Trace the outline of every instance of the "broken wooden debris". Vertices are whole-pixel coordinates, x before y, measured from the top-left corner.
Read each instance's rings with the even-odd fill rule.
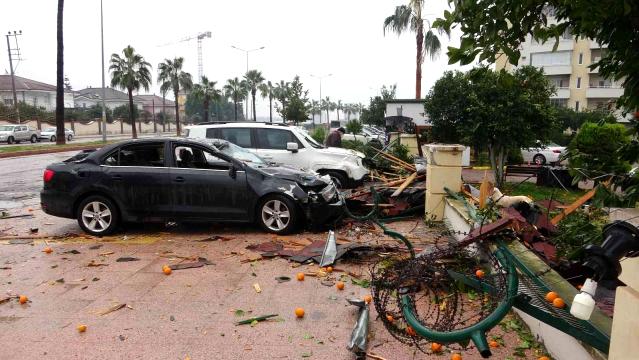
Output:
[[[179,270],[202,267],[206,265],[215,265],[207,259],[203,257],[199,257],[198,256],[197,261],[188,263],[182,263],[171,265],[168,267],[172,270]]]
[[[109,308],[102,311],[98,312],[99,315],[104,316],[105,315],[121,309],[127,306],[126,305],[125,303],[120,303],[109,307]]]

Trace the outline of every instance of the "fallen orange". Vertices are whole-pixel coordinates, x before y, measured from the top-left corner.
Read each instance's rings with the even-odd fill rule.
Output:
[[[564,300],[558,297],[559,298],[554,299],[553,302],[553,306],[557,308],[563,308],[565,307],[565,303]]]
[[[462,360],[462,356],[458,353],[456,353],[451,356],[451,360]]]
[[[492,348],[497,348],[499,347],[499,343],[496,341],[493,340],[489,342],[489,346]]]
[[[545,298],[547,301],[552,303],[555,299],[559,297],[557,293],[552,291],[551,291],[546,294]]]
[[[20,304],[24,304],[28,302],[28,297],[24,295],[20,295],[19,298],[19,302]]]
[[[365,295],[363,298],[363,299],[367,304],[371,302],[372,300],[372,296],[370,295]]]
[[[172,273],[172,269],[168,266],[164,265],[166,266],[163,266],[162,270],[164,274],[169,275]]]
[[[326,271],[327,273],[331,273],[333,272],[333,268],[331,266],[327,266],[329,267],[326,267]]]
[[[406,329],[406,333],[411,336],[416,336],[417,334],[414,329],[410,326],[407,326]]]
[[[295,314],[297,318],[303,318],[305,313],[305,312],[303,308],[296,308],[295,310]]]
[[[345,286],[344,282],[340,281],[339,280],[336,284],[336,288],[339,290],[343,290]]]
[[[431,345],[431,350],[435,353],[441,352],[442,348],[442,344],[441,344],[434,342]]]
[[[87,326],[83,324],[81,324],[77,326],[77,327],[78,332],[82,332],[81,333],[86,331],[87,330]]]
[[[393,316],[391,315],[386,315],[386,319],[390,322],[392,323],[394,320]]]
[[[43,253],[44,252],[48,254],[52,253],[54,251],[49,247],[47,247],[43,249]]]
[[[304,281],[305,276],[306,275],[302,272],[299,273],[298,272],[296,277],[298,281]]]
[[[476,270],[475,274],[477,278],[481,278],[480,279],[484,277],[485,275],[484,271],[480,269],[478,270]]]
[[[541,356],[543,357],[539,357],[538,360],[550,360],[550,358],[546,356]]]

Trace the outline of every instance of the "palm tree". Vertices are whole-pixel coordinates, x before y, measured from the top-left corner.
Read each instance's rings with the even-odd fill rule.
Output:
[[[186,91],[190,90],[193,86],[191,74],[183,71],[182,70],[184,58],[178,57],[172,60],[168,59],[158,65],[158,83],[167,88],[173,90],[175,102],[176,128],[177,136],[181,136],[181,127],[179,117],[179,113],[178,94],[181,88]]]
[[[61,145],[65,144],[66,140],[64,118],[64,77],[63,36],[63,16],[64,0],[58,0],[57,23],[57,69],[56,104],[56,110],[55,114],[56,124],[56,144]],[[15,103],[16,109],[18,108],[18,104]]]
[[[204,114],[204,122],[209,122],[209,104],[211,100],[216,101],[220,100],[222,95],[222,91],[215,88],[216,82],[214,81],[209,81],[206,76],[202,76],[201,83],[194,85],[193,90],[193,95],[198,99],[203,100]]]
[[[264,98],[269,97],[269,119],[271,123],[272,121],[272,113],[273,105],[272,103],[275,96],[276,89],[271,82],[271,81],[266,82],[268,83],[264,83],[259,86],[260,93],[263,99]]]
[[[441,44],[437,36],[433,32],[429,22],[426,20],[428,26],[428,30],[424,35],[424,24],[425,20],[422,17],[422,11],[424,8],[424,0],[409,0],[408,5],[397,6],[393,15],[387,17],[384,22],[384,35],[387,29],[391,30],[399,35],[406,30],[416,32],[416,44],[417,48],[416,61],[416,99],[421,99],[421,86],[422,72],[421,67],[424,61],[424,55],[428,54],[432,60],[438,56],[441,50]]]
[[[247,90],[251,92],[252,97],[252,101],[253,121],[256,121],[256,112],[255,99],[258,88],[263,82],[265,79],[260,71],[256,70],[250,70],[243,76],[246,82]]]
[[[325,99],[321,100],[321,108],[326,111],[327,119],[327,123],[330,123],[329,111],[332,111],[336,109],[336,104],[333,102],[331,102],[330,97],[326,97]]]
[[[246,95],[246,84],[244,80],[240,80],[236,77],[233,79],[228,79],[227,83],[224,87],[225,96],[229,97],[233,100],[235,108],[235,121],[238,122],[238,103],[244,99]]]
[[[339,122],[340,118],[340,110],[342,110],[344,105],[343,105],[341,100],[338,100],[336,104],[335,102],[335,107],[337,115],[337,119]]]
[[[313,127],[315,126],[315,116],[316,114],[320,114],[322,110],[320,106],[320,102],[313,100],[311,102],[311,106],[310,110],[312,115],[312,119]]]
[[[170,90],[170,83],[166,82],[168,83],[163,83],[160,87],[160,91],[162,95],[163,102],[162,103],[162,108],[163,132],[167,132],[165,127],[168,122],[169,132],[170,130],[170,122],[167,121],[167,117],[165,112],[166,106],[165,101],[166,97],[166,93]]]
[[[285,123],[286,119],[283,114],[285,114],[285,110],[289,96],[290,88],[290,83],[280,80],[280,82],[275,85],[274,93],[274,97],[279,101],[282,107],[280,113]]]
[[[343,110],[347,121],[350,121],[350,118],[354,108],[353,104],[348,103],[343,105]]]
[[[131,121],[132,131],[132,138],[137,138],[137,131],[135,125],[135,119],[133,99],[133,91],[142,88],[148,91],[152,80],[150,70],[151,65],[140,55],[135,53],[135,49],[129,45],[122,51],[123,57],[115,53],[111,56],[109,71],[112,73],[111,86],[128,90],[129,106],[129,117]]]

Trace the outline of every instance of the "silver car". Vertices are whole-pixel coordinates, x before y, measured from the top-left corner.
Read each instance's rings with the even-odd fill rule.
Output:
[[[28,126],[24,125],[0,125],[0,142],[6,142],[9,144],[18,143],[22,141],[29,141],[33,143],[37,142],[39,138],[39,131],[32,129]]]
[[[50,127],[41,131],[40,138],[41,139],[45,139],[55,143],[56,140],[56,128],[54,127]],[[73,139],[74,135],[74,131],[69,129],[65,129],[65,135],[67,139],[67,141],[71,141]]]

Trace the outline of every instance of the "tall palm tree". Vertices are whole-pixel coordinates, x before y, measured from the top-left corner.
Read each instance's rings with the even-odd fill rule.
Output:
[[[198,99],[203,100],[204,114],[204,122],[209,122],[209,105],[211,100],[216,101],[220,100],[222,95],[222,91],[215,88],[216,82],[214,81],[209,81],[206,76],[202,76],[200,84],[194,85],[193,90],[193,95]]]
[[[321,100],[321,108],[326,111],[327,119],[327,123],[331,124],[330,123],[330,119],[329,112],[335,110],[336,106],[335,103],[330,100],[330,97],[327,96],[326,98]]]
[[[286,82],[282,80],[275,85],[274,93],[274,97],[279,101],[282,107],[281,112],[284,122],[286,122],[286,119],[283,114],[285,114],[287,103],[289,97],[290,87],[290,82]]]
[[[311,102],[311,106],[310,110],[312,115],[312,119],[313,127],[315,126],[315,116],[316,114],[320,114],[322,110],[320,106],[320,102],[316,101],[317,100],[312,100]]]
[[[335,103],[335,107],[337,115],[337,119],[339,122],[340,118],[340,110],[342,110],[344,105],[343,104],[341,100],[339,100]]]
[[[269,99],[269,121],[271,122],[273,121],[272,116],[272,112],[273,106],[272,102],[274,97],[275,97],[275,88],[271,82],[271,81],[266,82],[268,83],[263,83],[259,85],[260,95],[261,93],[262,98],[264,98],[268,97]]]
[[[66,140],[64,118],[64,64],[63,49],[64,51],[63,42],[63,16],[64,0],[58,0],[57,23],[57,69],[56,104],[56,110],[55,114],[56,122],[56,144],[61,145],[65,144]],[[15,104],[17,109],[18,104]]]
[[[169,129],[170,132],[170,122],[168,122],[167,118],[165,110],[166,110],[166,104],[165,102],[167,93],[170,89],[169,83],[163,83],[160,87],[160,91],[162,95],[162,101],[163,99],[162,106],[162,116],[163,124],[162,122],[163,128],[163,132],[166,132],[166,124],[168,123]]]
[[[244,76],[246,83],[247,89],[252,96],[252,103],[253,121],[256,121],[256,111],[255,100],[257,91],[259,86],[263,83],[265,79],[260,71],[256,70],[249,70]]]
[[[238,122],[238,103],[244,99],[246,95],[246,84],[244,80],[240,80],[237,76],[233,79],[228,79],[227,83],[224,87],[225,96],[229,97],[233,100],[235,109],[235,121]]]
[[[384,35],[387,29],[393,31],[399,35],[403,32],[409,30],[416,33],[416,45],[417,49],[416,60],[416,99],[421,99],[421,93],[422,65],[424,61],[424,55],[428,54],[432,60],[438,56],[441,50],[441,44],[436,34],[433,32],[429,22],[422,17],[422,12],[424,9],[424,0],[409,0],[408,5],[397,6],[393,15],[387,17],[384,22]],[[425,21],[428,26],[428,30],[424,34],[424,25]]]
[[[346,117],[346,121],[350,121],[351,114],[353,113],[353,104],[348,103],[343,105],[343,111]]]
[[[137,138],[137,132],[135,124],[135,119],[133,99],[133,91],[142,88],[148,91],[152,80],[150,70],[151,65],[140,55],[136,53],[134,48],[129,45],[122,50],[123,58],[114,52],[111,57],[109,70],[111,73],[111,86],[127,90],[129,101],[129,117],[131,121],[132,131],[132,138]]]
[[[181,88],[186,91],[189,91],[193,86],[191,74],[183,71],[182,69],[185,58],[177,57],[172,60],[168,59],[158,65],[158,83],[167,88],[173,90],[175,102],[175,110],[176,130],[177,136],[181,136],[181,127],[179,117],[179,111],[178,94]]]

